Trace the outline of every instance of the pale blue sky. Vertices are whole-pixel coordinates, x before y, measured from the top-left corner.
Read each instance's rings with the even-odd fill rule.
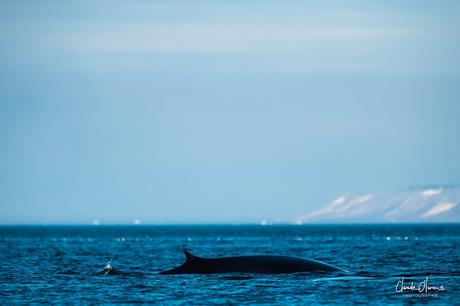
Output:
[[[0,223],[90,223],[94,218],[106,223],[129,223],[138,218],[144,223],[258,222],[262,219],[287,220],[319,208],[342,194],[397,189],[421,185],[460,184],[460,33],[460,1],[228,1],[64,1],[0,1]]]

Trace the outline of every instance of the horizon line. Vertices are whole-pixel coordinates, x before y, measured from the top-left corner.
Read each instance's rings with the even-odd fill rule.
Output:
[[[321,225],[373,225],[432,225],[455,224],[460,224],[460,221],[451,221],[437,222],[433,221],[431,222],[340,222],[332,223],[320,222],[300,223],[302,224],[294,223],[269,223],[265,224],[249,222],[247,223],[146,223],[142,224],[124,223],[89,224],[85,223],[51,223],[47,224],[39,223],[0,223],[0,227],[37,227],[41,226],[44,227],[49,226],[53,227],[58,226],[67,226],[90,227],[106,227],[110,226],[137,227],[162,226],[258,226],[262,227],[273,226],[303,226],[314,225],[312,226]]]

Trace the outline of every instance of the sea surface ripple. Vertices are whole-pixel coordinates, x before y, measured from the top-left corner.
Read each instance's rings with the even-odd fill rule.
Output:
[[[41,303],[64,304],[164,304],[191,305],[214,304],[252,305],[355,304],[420,304],[451,305],[460,304],[460,224],[436,225],[280,225],[262,226],[258,225],[120,226],[0,226],[0,305]],[[159,275],[158,272],[180,265],[184,261],[183,248],[199,256],[208,257],[267,254],[281,254],[320,260],[349,271],[351,275],[314,275],[307,273],[275,275],[234,274],[214,275]],[[413,282],[417,286],[427,278],[430,286],[444,286],[444,291],[432,290],[425,292],[410,291],[396,292],[396,285],[403,277],[406,284]],[[116,275],[96,275],[109,261],[122,274]]]

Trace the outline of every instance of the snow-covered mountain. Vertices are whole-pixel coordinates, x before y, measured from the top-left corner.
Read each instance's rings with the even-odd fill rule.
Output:
[[[437,187],[435,188],[429,188],[390,193],[389,192],[358,194],[360,195],[342,195],[323,208],[314,212],[298,217],[293,221],[300,224],[303,223],[343,223],[392,222],[460,222],[460,187]]]

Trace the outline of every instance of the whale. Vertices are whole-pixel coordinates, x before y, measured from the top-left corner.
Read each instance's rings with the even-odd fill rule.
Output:
[[[206,274],[229,273],[246,273],[269,274],[297,273],[300,272],[316,272],[320,273],[329,272],[346,272],[346,271],[328,264],[319,261],[290,256],[276,255],[264,255],[242,256],[207,258],[196,256],[184,249],[186,261],[180,266],[170,270],[160,272],[160,274]]]

